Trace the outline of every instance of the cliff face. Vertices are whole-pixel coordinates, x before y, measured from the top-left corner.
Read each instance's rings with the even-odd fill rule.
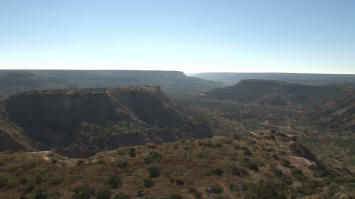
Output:
[[[3,105],[4,104],[0,104],[0,151],[4,151],[8,150],[13,151],[33,151],[37,149],[37,147],[35,143],[29,138],[23,134],[22,129],[13,123],[9,121],[4,112]]]
[[[211,129],[208,124],[202,117],[166,96],[158,87],[130,87],[132,88],[108,89],[69,89],[38,91],[34,91],[12,96],[5,102],[5,109],[10,120],[22,128],[25,135],[42,143],[47,148],[73,148],[82,150],[84,153],[95,152],[104,149],[108,149],[120,146],[144,144],[149,142],[158,143],[165,141],[172,141],[181,138],[206,137],[212,133]]]

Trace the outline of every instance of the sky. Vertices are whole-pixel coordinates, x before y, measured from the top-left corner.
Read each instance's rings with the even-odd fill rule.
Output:
[[[284,72],[307,73],[332,73],[355,74],[355,0],[123,0],[0,0],[0,69],[103,69],[176,70],[190,73],[205,72]]]

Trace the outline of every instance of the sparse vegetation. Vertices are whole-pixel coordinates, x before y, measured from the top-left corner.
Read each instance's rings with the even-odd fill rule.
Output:
[[[106,181],[107,185],[113,189],[116,189],[120,187],[121,185],[121,178],[115,175],[110,175],[107,179]]]
[[[153,187],[155,183],[154,182],[151,178],[148,178],[144,179],[144,187],[148,188]]]

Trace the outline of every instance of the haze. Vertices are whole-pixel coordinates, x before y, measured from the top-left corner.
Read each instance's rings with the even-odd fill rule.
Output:
[[[104,69],[117,70],[121,69],[160,70],[176,70],[188,72],[286,72],[309,73],[355,73],[354,53],[355,49],[355,2],[351,0],[336,1],[326,0],[308,0],[290,1],[280,0],[224,1],[186,0],[172,1],[154,0],[150,1],[76,0],[34,0],[30,1],[4,0],[0,2],[0,69]]]

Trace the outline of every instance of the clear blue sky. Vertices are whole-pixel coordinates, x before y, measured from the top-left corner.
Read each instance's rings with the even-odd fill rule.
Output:
[[[241,72],[293,72],[316,73],[355,73],[355,0],[179,0],[33,0],[0,0],[0,68],[18,68],[95,69],[147,69],[178,70],[188,72],[206,72],[210,71]]]

